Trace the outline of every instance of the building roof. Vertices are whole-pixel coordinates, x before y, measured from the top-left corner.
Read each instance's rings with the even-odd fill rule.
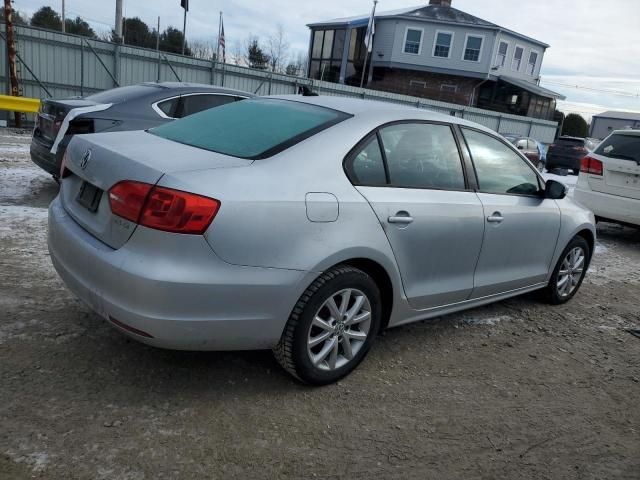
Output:
[[[640,112],[633,112],[611,111],[607,111],[602,113],[595,115],[593,117],[614,119],[627,120],[640,121]]]
[[[409,20],[448,24],[464,25],[495,30],[501,30],[547,48],[550,46],[545,43],[518,33],[452,7],[436,5],[428,5],[381,12],[376,12],[375,17],[378,20],[388,18],[404,18]],[[360,15],[351,17],[340,18],[308,24],[307,26],[311,28],[323,26],[333,26],[342,25],[356,27],[366,25],[370,17],[370,13]]]
[[[552,91],[533,83],[520,79],[504,75],[500,75],[498,78],[503,81],[528,91],[536,95],[543,97],[564,100],[566,99],[566,97],[558,93]]]

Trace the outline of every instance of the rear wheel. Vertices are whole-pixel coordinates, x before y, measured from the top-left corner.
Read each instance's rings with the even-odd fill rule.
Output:
[[[379,289],[371,277],[361,270],[348,266],[338,266],[320,275],[301,297],[294,308],[279,343],[274,350],[275,357],[284,368],[295,377],[309,384],[322,385],[334,382],[351,372],[365,357],[378,331],[381,320],[381,305]]]
[[[556,305],[568,302],[578,291],[584,279],[590,260],[591,253],[589,245],[585,239],[578,236],[573,239],[567,246],[560,257],[553,273],[546,292],[549,302]]]

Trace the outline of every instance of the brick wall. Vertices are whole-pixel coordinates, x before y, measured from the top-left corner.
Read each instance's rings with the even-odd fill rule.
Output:
[[[426,72],[399,69],[375,68],[373,80],[367,87],[376,90],[421,97],[423,98],[464,105],[469,105],[474,89],[481,81],[480,79]]]

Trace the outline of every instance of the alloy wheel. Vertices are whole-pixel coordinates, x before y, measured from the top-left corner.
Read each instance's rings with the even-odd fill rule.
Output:
[[[575,291],[579,284],[583,274],[585,266],[585,251],[580,247],[575,247],[569,251],[562,264],[558,273],[557,286],[558,295],[563,298],[570,296]]]
[[[316,313],[310,326],[307,338],[307,352],[312,363],[316,368],[327,371],[339,369],[349,363],[358,353],[365,343],[370,332],[371,320],[371,305],[369,299],[362,291],[355,289],[344,289],[330,296],[322,305]]]

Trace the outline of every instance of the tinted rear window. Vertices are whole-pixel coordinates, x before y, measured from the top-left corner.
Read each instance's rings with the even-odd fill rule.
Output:
[[[584,146],[585,144],[585,140],[583,139],[561,138],[559,138],[555,143],[556,145],[565,146],[569,146],[573,147],[578,146]]]
[[[640,136],[619,134],[613,134],[602,142],[595,151],[594,153],[607,157],[634,161],[640,164]]]
[[[88,96],[86,99],[98,103],[119,103],[141,97],[159,91],[160,87],[140,85],[134,85],[132,86],[120,87]]]
[[[246,159],[259,159],[274,155],[317,133],[350,117],[345,113],[326,108],[293,101],[263,98],[246,100],[225,105],[198,113],[182,119],[148,130],[152,134],[184,144],[223,154]]]

